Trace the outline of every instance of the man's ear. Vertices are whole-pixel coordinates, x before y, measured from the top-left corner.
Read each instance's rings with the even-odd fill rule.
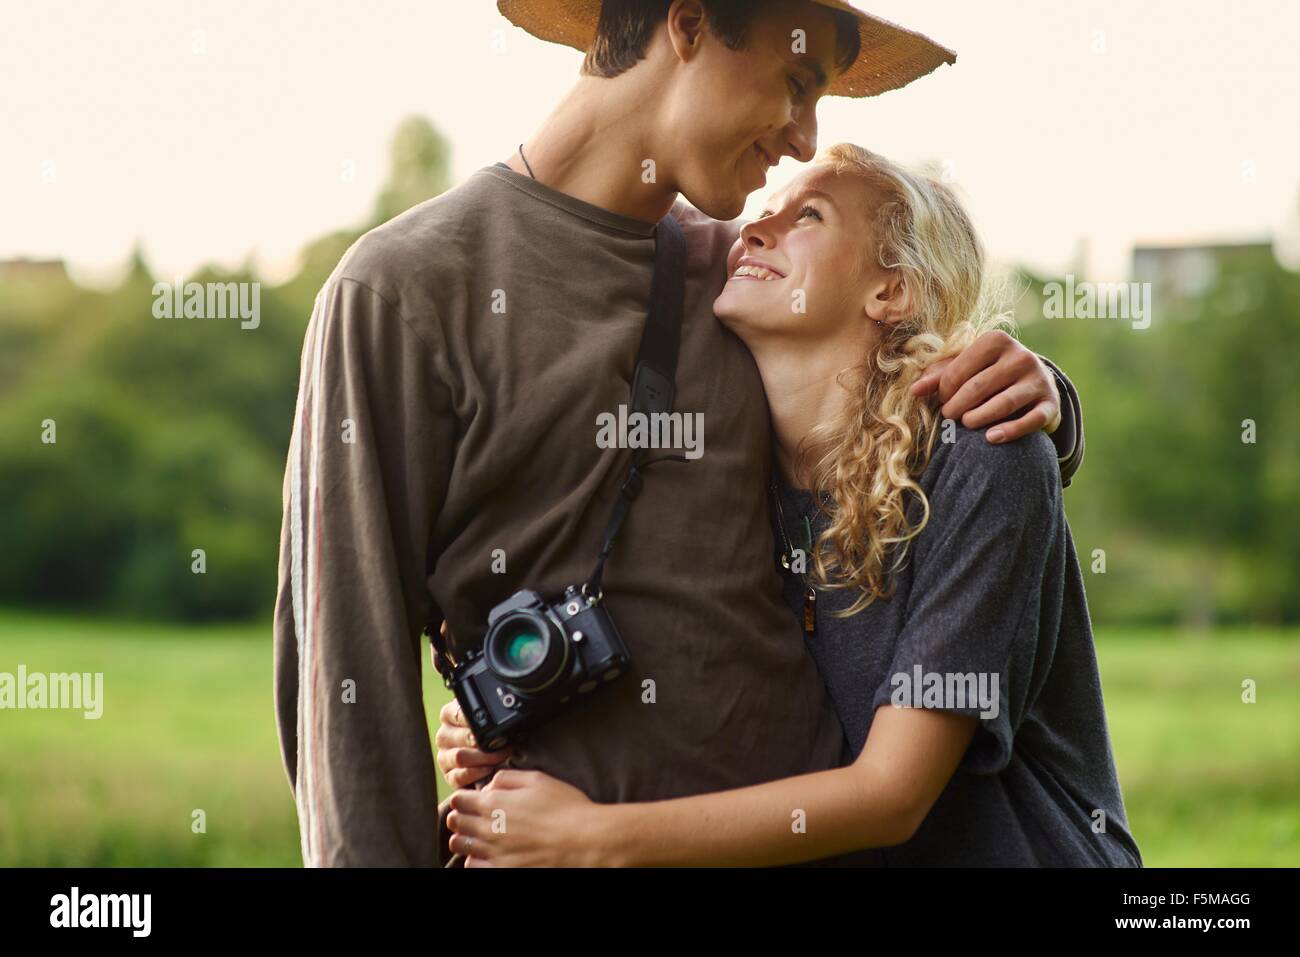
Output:
[[[881,322],[896,323],[910,318],[914,312],[914,306],[909,287],[901,273],[896,270],[890,270],[879,280],[874,282],[868,287],[866,299],[865,312],[868,319],[873,322]]]
[[[669,40],[677,57],[684,61],[688,60],[698,51],[700,38],[705,28],[706,15],[700,0],[674,0],[669,9],[666,22]]]

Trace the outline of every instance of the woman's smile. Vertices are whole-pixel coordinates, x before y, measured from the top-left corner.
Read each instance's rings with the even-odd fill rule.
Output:
[[[785,273],[768,264],[750,256],[744,256],[738,262],[730,278],[736,280],[772,281],[785,278]]]

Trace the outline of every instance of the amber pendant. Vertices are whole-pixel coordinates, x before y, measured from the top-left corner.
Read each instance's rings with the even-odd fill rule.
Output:
[[[816,626],[816,604],[817,598],[815,589],[809,585],[805,593],[804,616],[804,630],[806,634],[814,634]]]

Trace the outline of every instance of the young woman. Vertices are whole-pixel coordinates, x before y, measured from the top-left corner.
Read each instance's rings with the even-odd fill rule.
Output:
[[[459,789],[451,800],[452,848],[473,865],[771,865],[803,862],[861,850],[860,862],[894,865],[1141,865],[1139,850],[1130,834],[1111,752],[1080,569],[1063,512],[1056,454],[1042,432],[1000,445],[937,415],[917,385],[924,372],[1000,319],[988,304],[982,248],[968,218],[948,188],[854,145],[833,146],[741,231],[715,312],[751,349],[763,378],[776,434],[773,509],[786,592],[842,722],[853,761],[845,767],[728,791],[649,803],[594,804],[580,791],[539,771],[501,769],[483,790]],[[455,707],[444,709],[440,748],[469,734]],[[502,757],[474,752],[471,761],[484,776]]]

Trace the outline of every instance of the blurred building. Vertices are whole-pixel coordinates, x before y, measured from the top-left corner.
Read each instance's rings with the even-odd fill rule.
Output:
[[[0,260],[0,282],[14,281],[67,280],[67,272],[63,260],[36,260],[19,258],[11,260]]]
[[[1237,243],[1170,245],[1139,245],[1134,248],[1132,260],[1132,281],[1143,283],[1150,282],[1154,299],[1166,306],[1201,297],[1212,287],[1225,263],[1240,256],[1253,257],[1271,250],[1271,242],[1246,242]]]

